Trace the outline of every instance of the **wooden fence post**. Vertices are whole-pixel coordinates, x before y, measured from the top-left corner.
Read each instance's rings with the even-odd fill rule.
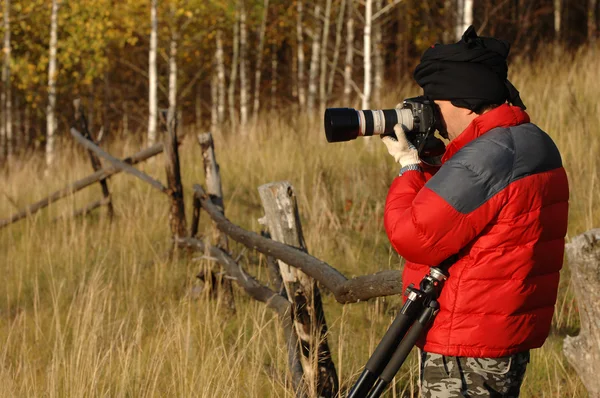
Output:
[[[75,112],[75,123],[78,123],[82,134],[85,138],[93,142],[95,142],[89,130],[86,118],[81,107],[81,102],[79,98],[73,101]],[[99,181],[103,196],[102,203],[106,203],[109,218],[112,222],[114,211],[107,181],[106,178]],[[92,151],[88,150],[93,170],[96,172],[102,169],[102,165],[100,160],[96,154]]]
[[[600,229],[594,229],[574,238],[566,247],[567,256],[579,312],[581,327],[579,335],[575,337],[567,336],[564,341],[563,350],[565,355],[578,374],[589,393],[590,397],[600,397],[600,379],[598,375],[600,371]]]
[[[175,126],[175,121],[171,120],[167,120],[167,109],[162,109],[160,113],[161,115],[164,137],[165,165],[169,199],[170,203],[170,208],[169,221],[172,234],[175,240],[178,238],[187,236],[187,232],[183,191],[183,187],[181,182],[180,167],[178,151],[178,141]]]
[[[219,209],[224,216],[224,204],[219,166],[216,160],[213,137],[210,132],[198,134],[198,141],[202,151],[204,169],[207,192],[213,202]],[[222,274],[219,272],[218,285],[223,293],[223,298],[230,309],[235,310],[235,302],[233,298],[233,289],[231,281],[223,278]],[[213,240],[215,245],[225,252],[229,252],[229,244],[227,235],[219,230],[214,222],[212,222]]]
[[[299,339],[301,353],[300,357],[305,377],[305,382],[309,389],[309,396],[330,397],[337,397],[339,390],[338,377],[327,342],[327,326],[321,300],[320,292],[314,280],[302,272],[279,260],[278,261],[283,281],[289,299],[292,303],[292,316],[294,327]],[[302,230],[294,190],[289,182],[277,182],[263,185],[258,188],[265,213],[266,224],[273,239],[307,252]]]

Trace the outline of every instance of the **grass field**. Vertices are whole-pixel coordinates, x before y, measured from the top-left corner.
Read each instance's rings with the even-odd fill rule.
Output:
[[[0,270],[3,280],[0,290],[0,397],[64,396],[152,397],[156,396],[243,397],[290,397],[285,345],[277,316],[260,303],[250,301],[244,293],[236,289],[237,314],[233,315],[216,301],[191,294],[197,272],[208,264],[202,259],[167,261],[165,256],[170,244],[167,199],[131,176],[120,174],[109,181],[117,216],[111,225],[106,218],[104,209],[82,219],[55,218],[100,197],[99,186],[91,187],[21,222],[0,231]],[[348,277],[399,267],[402,260],[392,251],[382,226],[383,208],[386,192],[398,169],[379,141],[326,144],[319,116],[312,122],[290,110],[262,118],[247,139],[230,131],[215,135],[216,152],[223,178],[226,214],[233,222],[259,232],[258,218],[263,216],[257,186],[270,181],[289,180],[296,189],[309,252],[336,267]],[[562,153],[571,186],[569,238],[600,225],[600,192],[598,188],[600,173],[600,79],[594,66],[600,62],[600,53],[584,52],[574,55],[565,54],[534,64],[517,61],[511,65],[511,79],[522,95],[532,119],[555,139]],[[342,386],[349,387],[398,309],[399,296],[342,306],[324,291],[324,304],[330,331],[329,341]],[[544,347],[534,351],[522,391],[522,397],[586,397],[585,389],[561,352],[564,335],[577,333],[579,323],[566,263],[564,268],[552,332]],[[58,163],[44,178],[41,157],[31,157],[13,165],[11,174],[0,182],[0,218],[91,172],[86,154],[68,144]],[[204,182],[200,150],[190,130],[180,152],[189,219],[192,184]],[[414,355],[400,372],[388,397],[417,397],[417,363]],[[375,102],[372,107],[391,107],[405,97],[419,94],[416,85],[397,83],[397,88]],[[264,258],[249,251],[240,260],[254,274],[266,282]],[[111,144],[111,154],[126,155],[140,149],[133,140]],[[162,158],[141,167],[150,174],[163,178]],[[209,227],[208,216],[202,215],[203,227]],[[237,254],[242,248],[232,245]]]

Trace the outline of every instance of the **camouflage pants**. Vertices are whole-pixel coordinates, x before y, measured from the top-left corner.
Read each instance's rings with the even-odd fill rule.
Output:
[[[496,358],[451,357],[432,353],[421,352],[421,398],[483,397],[500,398],[515,398],[519,396],[519,392],[530,357],[529,350],[506,357]]]

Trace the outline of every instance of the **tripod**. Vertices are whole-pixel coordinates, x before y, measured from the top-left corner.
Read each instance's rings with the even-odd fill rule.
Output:
[[[421,280],[419,288],[415,288],[412,283],[405,292],[407,299],[399,313],[372,354],[358,380],[351,390],[347,398],[378,398],[385,390],[406,359],[422,332],[428,327],[439,310],[437,299],[441,290],[443,282],[447,279],[446,271],[452,262],[449,258],[439,266],[430,268],[430,273]]]

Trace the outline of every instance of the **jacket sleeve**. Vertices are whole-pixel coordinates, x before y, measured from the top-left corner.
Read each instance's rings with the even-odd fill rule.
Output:
[[[427,182],[424,174],[417,171],[410,171],[395,179],[390,188],[386,201],[384,220],[386,231],[392,245],[399,255],[411,262],[436,266],[448,257],[457,253],[482,231],[496,215],[501,207],[503,192],[497,194],[481,203],[476,202],[485,190],[488,182],[467,168],[458,164],[447,164]]]

